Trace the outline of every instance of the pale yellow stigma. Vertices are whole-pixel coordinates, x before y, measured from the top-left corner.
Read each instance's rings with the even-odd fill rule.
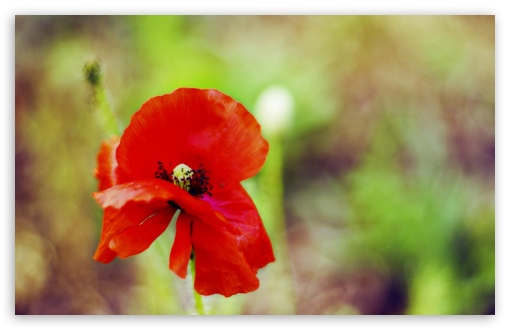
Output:
[[[183,189],[187,191],[191,190],[190,189],[191,182],[190,182],[193,176],[193,171],[190,167],[183,163],[176,166],[173,171],[173,183]]]

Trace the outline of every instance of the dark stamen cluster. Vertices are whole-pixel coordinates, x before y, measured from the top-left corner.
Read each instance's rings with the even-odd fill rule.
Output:
[[[155,173],[155,178],[164,180],[173,182],[172,181],[172,175],[169,174],[164,167],[163,163],[159,161],[158,162],[158,169]]]
[[[186,173],[186,176],[191,175],[188,180],[189,182],[189,191],[188,191],[191,195],[196,196],[202,198],[206,194],[212,197],[212,185],[209,184],[209,179],[206,173],[208,172],[204,169],[202,164],[200,164],[199,168],[195,170],[187,171],[191,173]]]
[[[177,181],[184,184],[179,185],[186,187],[189,194],[201,198],[206,194],[212,196],[211,192],[213,187],[209,182],[209,178],[205,169],[201,163],[198,169],[194,170],[189,170],[180,178],[176,177],[173,173],[170,174],[164,167],[162,162],[158,161],[158,169],[155,173],[155,178],[165,180],[174,183]],[[180,169],[183,171],[185,169]]]

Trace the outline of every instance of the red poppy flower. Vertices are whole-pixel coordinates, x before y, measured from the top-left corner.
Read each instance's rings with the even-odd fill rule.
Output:
[[[170,253],[169,267],[180,277],[185,278],[190,255],[194,256],[196,264],[195,290],[202,295],[221,294],[228,297],[234,294],[250,292],[258,288],[259,282],[256,276],[258,269],[275,260],[270,241],[254,204],[240,183],[258,172],[265,161],[269,146],[262,136],[260,127],[252,115],[238,102],[216,90],[179,89],[170,94],[151,98],[131,117],[131,122],[120,139],[115,137],[102,143],[100,148],[96,173],[100,191],[92,194],[104,210],[102,234],[94,259],[108,264],[117,256],[124,258],[143,252],[167,227],[177,209],[182,210],[177,219],[175,240]]]

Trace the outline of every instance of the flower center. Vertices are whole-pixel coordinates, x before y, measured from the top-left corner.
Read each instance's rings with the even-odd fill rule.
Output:
[[[191,168],[185,164],[178,164],[174,169],[172,175],[173,183],[183,189],[189,192],[190,188],[190,184],[193,177],[193,172]]]
[[[168,181],[183,189],[192,195],[203,199],[204,194],[211,196],[212,185],[209,184],[209,178],[201,163],[198,169],[193,170],[187,165],[182,163],[178,165],[173,169],[172,174],[169,174],[164,167],[163,163],[158,161],[158,170],[155,174],[156,178]]]

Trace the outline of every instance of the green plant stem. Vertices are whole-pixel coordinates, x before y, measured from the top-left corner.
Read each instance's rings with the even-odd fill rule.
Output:
[[[281,136],[277,135],[268,136],[270,148],[266,163],[260,175],[260,181],[261,191],[266,198],[266,204],[269,211],[262,217],[267,220],[266,224],[272,238],[276,262],[272,269],[274,280],[269,284],[275,286],[273,290],[278,290],[283,298],[285,297],[284,302],[278,300],[272,301],[271,310],[278,314],[295,314],[296,308],[296,301],[292,276],[291,271],[291,265],[288,251],[284,209],[283,152]]]
[[[192,287],[195,303],[195,305],[196,311],[198,315],[206,315],[203,303],[202,297],[194,288],[194,283],[196,276],[196,269],[195,260],[193,257],[190,261]]]
[[[97,114],[98,118],[102,125],[104,130],[110,135],[120,135],[121,129],[118,121],[109,104],[107,94],[107,93],[102,83],[97,86],[94,86],[94,102],[97,110]]]
[[[109,104],[106,90],[103,84],[103,73],[101,63],[97,60],[85,64],[83,71],[85,78],[92,88],[93,97],[92,95],[93,103],[96,109],[96,115],[106,135],[107,136],[116,135],[120,135],[121,130],[121,126]]]

